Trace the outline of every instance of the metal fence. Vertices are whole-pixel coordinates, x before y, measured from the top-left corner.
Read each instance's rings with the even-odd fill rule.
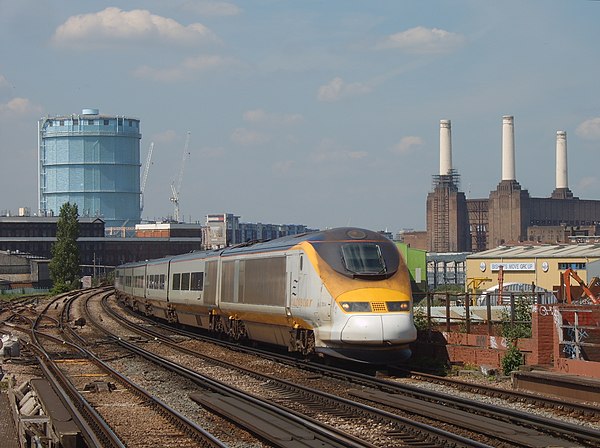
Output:
[[[531,312],[534,304],[544,304],[557,302],[554,297],[543,292],[535,293],[505,293],[501,295],[497,293],[475,294],[466,293],[458,294],[429,292],[424,299],[415,304],[415,323],[420,330],[434,330],[493,336],[505,336],[525,334],[519,337],[526,337],[527,329],[531,330]],[[518,329],[522,332],[515,333],[513,329]]]

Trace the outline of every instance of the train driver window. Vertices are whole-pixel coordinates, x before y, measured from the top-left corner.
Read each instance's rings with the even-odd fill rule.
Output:
[[[386,272],[386,268],[379,245],[375,244],[370,244],[360,243],[358,244],[346,244],[342,246],[342,252],[344,264],[347,270],[355,274],[383,274]]]
[[[172,289],[175,290],[180,290],[180,286],[181,274],[178,273],[173,275],[173,285]]]

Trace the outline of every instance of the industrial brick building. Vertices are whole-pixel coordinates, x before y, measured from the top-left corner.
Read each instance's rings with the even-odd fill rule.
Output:
[[[150,235],[146,234],[135,237],[109,237],[105,236],[104,222],[98,218],[79,217],[79,223],[80,235],[77,241],[80,254],[80,262],[85,273],[91,273],[95,267],[111,270],[114,266],[128,262],[156,258],[185,253],[202,248],[201,232],[197,230],[193,233],[180,234],[176,232],[167,236]],[[56,228],[59,217],[24,217],[0,217],[0,251],[9,251],[13,254],[32,254],[43,259],[51,259],[51,246],[56,240]]]
[[[440,120],[440,173],[433,176],[433,191],[427,195],[427,218],[428,250],[432,252],[477,252],[503,245],[528,241],[547,244],[567,243],[574,238],[590,237],[597,234],[597,226],[600,222],[600,200],[583,200],[574,196],[568,186],[566,131],[557,131],[556,142],[556,187],[548,197],[534,198],[516,180],[515,169],[514,120],[512,116],[504,116],[502,128],[502,177],[495,190],[491,191],[488,198],[469,199],[460,190],[460,176],[452,167],[451,128],[449,120]]]

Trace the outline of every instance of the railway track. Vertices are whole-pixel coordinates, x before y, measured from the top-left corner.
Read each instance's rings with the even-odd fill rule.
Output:
[[[383,408],[379,418],[387,412],[391,415],[409,412],[411,417],[418,416],[429,419],[433,417],[444,424],[460,428],[459,432],[479,432],[480,437],[486,437],[500,441],[485,440],[498,446],[573,446],[573,443],[580,443],[584,446],[597,446],[600,440],[600,433],[593,430],[587,431],[579,426],[564,424],[554,420],[539,418],[531,415],[497,407],[487,407],[471,400],[458,400],[454,397],[424,393],[412,388],[349,372],[314,366],[310,366],[313,370],[326,377],[326,385],[321,387],[331,387],[331,377],[343,381],[347,390],[350,381],[359,389],[348,391],[346,401],[343,405],[325,404],[324,393],[318,398],[305,398],[311,394],[322,393],[308,388],[302,388],[269,376],[257,376],[260,382],[267,383],[273,388],[280,388],[296,402],[303,401],[310,403],[307,407],[324,408],[339,409],[340,407],[347,408],[352,400],[359,400]],[[161,339],[163,346],[170,344],[170,338],[155,331],[148,332],[147,328],[140,328],[139,331],[144,331],[148,339]],[[222,367],[232,369],[237,367],[221,363]],[[171,349],[181,351],[178,344],[174,344]],[[256,372],[245,372],[249,375],[257,375]],[[189,355],[198,357],[202,354],[195,353]],[[330,396],[328,400],[341,400]],[[373,390],[360,390],[367,387]]]
[[[489,385],[465,381],[450,377],[444,377],[428,373],[397,368],[388,369],[388,374],[397,377],[408,377],[420,381],[448,386],[457,390],[484,396],[503,399],[509,402],[517,402],[530,404],[540,408],[549,409],[562,415],[566,415],[592,422],[597,422],[600,417],[600,407],[595,405],[569,400],[520,391],[503,389]]]
[[[66,395],[64,401],[71,400],[73,409],[96,436],[102,433],[87,412],[86,406],[95,411],[117,437],[115,442],[102,441],[101,446],[118,446],[128,440],[127,446],[138,446],[140,439],[151,440],[152,429],[161,428],[162,434],[169,434],[184,448],[186,436],[158,420],[145,431],[123,426],[123,421],[134,416],[130,407],[140,405],[139,400],[156,412],[161,403],[148,405],[149,398],[140,399],[133,395],[115,407],[115,393],[108,390],[115,383],[117,393],[124,396],[122,383],[117,376],[133,376],[150,395],[160,395],[154,388],[158,383],[169,389],[177,389],[188,402],[194,401],[202,406],[202,426],[224,426],[217,415],[256,435],[250,446],[347,446],[353,447],[400,446],[600,446],[600,433],[592,429],[566,424],[554,419],[544,419],[493,405],[488,405],[399,383],[393,378],[383,379],[271,354],[247,355],[240,346],[228,349],[192,339],[192,333],[175,334],[173,328],[161,329],[135,315],[127,325],[120,316],[118,336],[108,336],[98,328],[113,322],[122,311],[105,291],[102,296],[78,297],[59,297],[45,308],[30,331],[47,354],[37,354],[42,363],[53,362],[55,367],[42,367],[48,376],[66,375],[61,387]],[[128,409],[113,421],[103,413],[109,408]],[[84,315],[88,323],[74,327],[73,322]],[[588,409],[572,411],[593,419]],[[101,358],[109,370],[96,370]],[[160,441],[158,434],[153,446],[170,446]],[[182,417],[193,422],[197,418],[183,412]],[[178,372],[179,379],[175,379],[165,369]],[[153,417],[136,417],[134,421],[146,420],[151,421]],[[520,400],[507,397],[508,391],[503,391],[503,399]],[[88,440],[89,447],[101,443]],[[76,392],[84,401],[77,404]],[[488,390],[487,394],[493,396],[498,390]],[[188,446],[200,446],[198,441]]]
[[[80,429],[87,446],[94,447],[155,446],[199,447],[222,447],[226,446],[201,428],[149,394],[113,369],[80,344],[81,339],[74,335],[70,326],[63,320],[69,313],[71,302],[83,293],[63,298],[63,309],[50,306],[59,303],[60,297],[52,300],[33,322],[30,329],[22,328],[30,333],[31,337],[28,347],[35,353],[44,374],[67,407]],[[65,338],[65,334],[71,334],[70,341]]]
[[[168,345],[165,339],[152,338],[144,340],[132,337],[130,326],[128,332],[116,337],[118,344],[166,369],[170,369],[201,387],[204,391],[192,394],[193,399],[215,412],[237,422],[275,446],[370,447],[383,446],[352,434],[349,430],[340,430],[340,419],[354,420],[349,426],[346,420],[345,427],[351,426],[355,433],[363,434],[378,423],[363,417],[357,422],[355,413],[338,411],[338,420],[310,417],[278,402],[272,396],[265,397],[263,383],[264,379],[251,379],[246,372],[242,374],[231,369],[224,370],[222,365],[210,364],[208,367],[197,365],[200,358],[197,352],[189,351],[185,354],[186,362],[179,356],[178,362],[171,360],[174,346]],[[465,439],[433,429],[437,437],[444,436],[444,443],[431,442],[425,445],[423,437],[402,433],[396,425],[391,425],[390,430],[396,433],[384,446],[414,446],[416,440],[420,446],[429,446],[433,447],[448,446],[448,440],[452,440],[451,446],[484,446]],[[319,412],[324,413],[326,409],[319,405]],[[262,389],[263,394],[255,393]],[[130,339],[136,342],[130,342],[125,339]],[[205,362],[211,358],[205,357]]]

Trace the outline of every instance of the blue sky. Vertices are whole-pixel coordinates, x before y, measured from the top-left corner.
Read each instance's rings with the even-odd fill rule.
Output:
[[[439,119],[452,120],[453,164],[461,176],[463,191],[471,198],[487,197],[500,181],[502,115],[515,115],[516,178],[534,197],[550,197],[555,181],[555,131],[567,130],[570,189],[583,199],[600,199],[600,25],[600,2],[583,0],[555,1],[356,1],[352,0],[138,1],[0,1],[0,210],[36,209],[37,163],[37,120],[42,116],[78,113],[84,108],[99,108],[101,113],[131,116],[141,119],[141,159],[144,163],[151,141],[155,145],[146,188],[144,217],[155,220],[173,214],[170,184],[178,175],[187,131],[191,135],[179,206],[186,220],[203,221],[207,213],[230,212],[241,215],[243,221],[298,223],[320,228],[352,225],[378,230],[425,229],[425,200],[439,167]]]

